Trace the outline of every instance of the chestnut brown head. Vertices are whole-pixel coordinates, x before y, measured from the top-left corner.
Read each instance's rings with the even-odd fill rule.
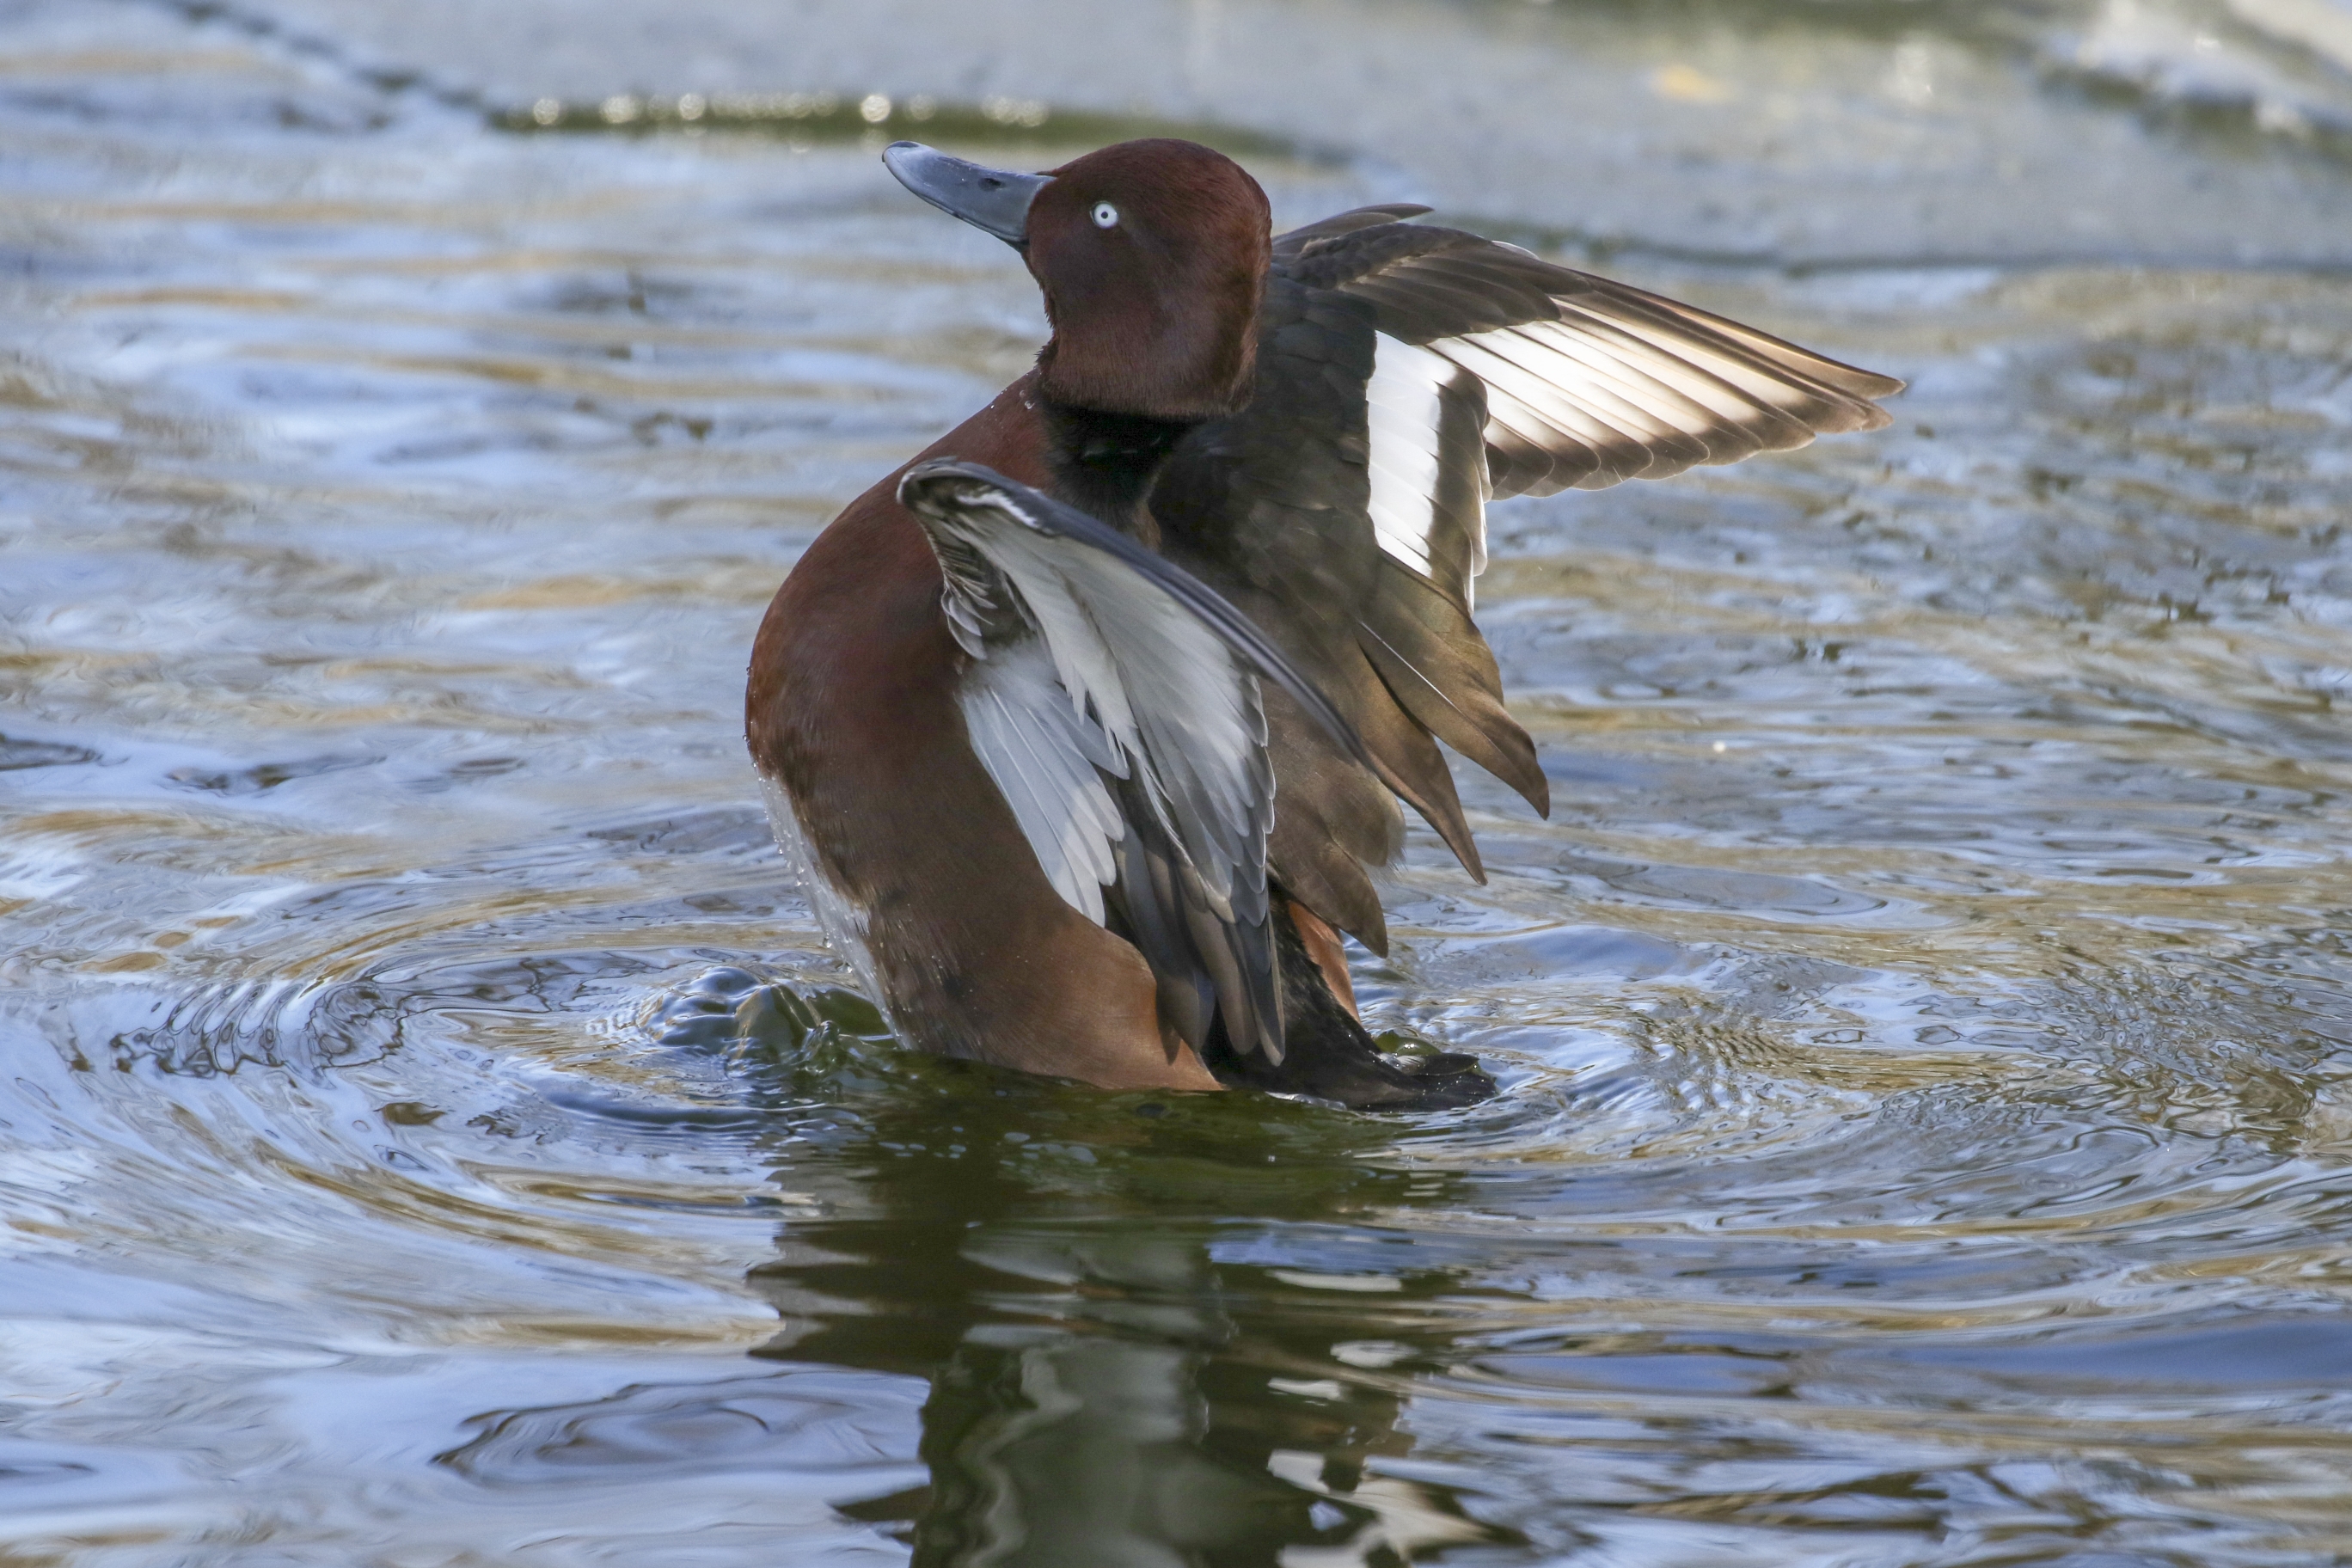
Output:
[[[1232,160],[1206,147],[1175,139],[1148,139],[1107,147],[1038,176],[984,169],[908,142],[888,148],[885,163],[916,195],[1020,247],[1042,290],[1054,335],[1039,356],[1042,392],[1055,402],[1078,407],[1173,420],[1207,419],[1237,411],[1252,395],[1257,318],[1269,259],[1270,213],[1261,187]]]

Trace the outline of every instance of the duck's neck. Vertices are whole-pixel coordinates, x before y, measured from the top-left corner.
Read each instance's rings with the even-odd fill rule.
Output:
[[[1143,504],[1177,445],[1199,425],[1197,421],[1177,421],[1073,406],[1046,400],[1039,404],[1047,428],[1049,459],[1061,498],[1110,524],[1130,533],[1151,533]]]

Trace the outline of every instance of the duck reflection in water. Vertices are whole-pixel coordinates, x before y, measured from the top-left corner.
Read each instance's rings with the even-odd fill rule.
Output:
[[[680,1050],[723,1057],[795,1214],[750,1281],[785,1321],[752,1355],[772,1373],[626,1387],[588,1403],[488,1413],[441,1462],[484,1484],[655,1484],[727,1473],[828,1500],[844,1525],[866,1524],[908,1545],[923,1568],[1215,1568],[1406,1563],[1444,1544],[1519,1544],[1516,1532],[1477,1520],[1448,1489],[1381,1469],[1413,1447],[1402,1419],[1414,1371],[1453,1359],[1455,1336],[1493,1291],[1392,1246],[1399,1210],[1462,1206],[1459,1180],[1400,1159],[1393,1123],[1260,1096],[1118,1095],[907,1051],[867,1002],[841,991],[804,997],[732,968],[715,971],[679,998],[662,1039]],[[909,1416],[927,1484],[907,1486]]]
[[[1240,1097],[1105,1098],[940,1063],[917,1097],[894,1096],[858,1120],[809,1141],[830,1145],[819,1173],[804,1142],[776,1173],[780,1184],[805,1191],[826,1174],[846,1184],[817,1187],[831,1215],[780,1232],[778,1259],[752,1276],[789,1325],[756,1355],[926,1377],[930,1393],[920,1413],[927,1486],[885,1497],[838,1503],[852,1517],[889,1526],[927,1568],[1399,1563],[1439,1543],[1517,1539],[1471,1518],[1442,1489],[1367,1473],[1368,1461],[1409,1451],[1398,1387],[1412,1362],[1437,1352],[1452,1283],[1437,1269],[1352,1278],[1337,1269],[1321,1280],[1284,1234],[1410,1203],[1448,1204],[1460,1195],[1425,1172],[1380,1166],[1395,1130],[1326,1110]],[[1245,1228],[1207,1215],[1246,1211],[1260,1222]]]

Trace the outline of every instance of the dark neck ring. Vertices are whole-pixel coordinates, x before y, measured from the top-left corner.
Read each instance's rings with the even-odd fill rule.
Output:
[[[1140,509],[1173,450],[1200,423],[1086,408],[1044,401],[1040,405],[1048,432],[1050,460],[1066,498],[1108,523],[1132,532]]]

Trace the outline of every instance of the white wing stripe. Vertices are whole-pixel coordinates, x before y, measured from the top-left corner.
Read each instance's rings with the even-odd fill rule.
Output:
[[[1363,252],[1366,268],[1330,285],[1370,305],[1376,328],[1454,363],[1487,393],[1486,472],[1494,494],[1550,494],[1570,487],[1589,489],[1804,446],[1821,433],[1877,428],[1889,419],[1875,401],[1903,389],[1901,381],[1837,363],[1690,306],[1549,264],[1528,253],[1458,233],[1377,230],[1405,244],[1387,257]],[[1453,574],[1451,538],[1416,552],[1405,542],[1422,513],[1377,473],[1375,533],[1386,552],[1418,570],[1423,554]],[[1434,494],[1453,498],[1451,484],[1468,481],[1467,455],[1448,448],[1439,459],[1446,469]],[[1376,447],[1371,460],[1398,481],[1419,477]],[[1393,352],[1381,342],[1371,379],[1385,383]],[[1444,410],[1473,391],[1459,377],[1445,386]],[[1415,376],[1423,410],[1432,376]],[[1448,506],[1444,525],[1450,530],[1458,509]]]
[[[1376,338],[1373,374],[1366,390],[1369,443],[1370,510],[1378,543],[1385,552],[1425,576],[1433,571],[1430,551],[1440,478],[1438,442],[1443,390],[1454,370],[1442,356],[1380,333]]]
[[[1507,331],[1439,342],[1449,357],[1461,356],[1468,368],[1490,383],[1503,382],[1517,396],[1559,426],[1558,414],[1575,411],[1612,430],[1617,441],[1630,440],[1644,446],[1682,438],[1682,431],[1611,388],[1603,380],[1566,356],[1540,350]]]
[[[1521,332],[1542,339],[1555,336],[1580,338],[1641,369],[1643,373],[1665,384],[1716,418],[1748,426],[1782,423],[1787,417],[1769,405],[1757,402],[1695,361],[1667,352],[1615,321],[1572,313],[1559,322],[1532,323],[1520,328]]]
[[[1900,382],[1821,359],[1794,345],[1777,341],[1738,322],[1704,313],[1678,301],[1653,296],[1646,300],[1651,310],[1668,316],[1683,329],[1678,335],[1671,325],[1656,328],[1678,342],[1688,341],[1690,334],[1707,334],[1731,344],[1736,352],[1761,362],[1773,374],[1784,375],[1809,387],[1814,401],[1868,400],[1887,395],[1901,389]]]
[[[988,531],[983,547],[1026,609],[1038,635],[994,645],[968,668],[958,693],[971,742],[1059,896],[1098,925],[1106,919],[1103,889],[1118,879],[1114,847],[1129,830],[1103,775],[1131,777],[1179,855],[1198,871],[1202,897],[1220,919],[1264,918],[1263,856],[1273,788],[1255,684],[1217,636],[1182,605],[1109,556],[1012,525]]]
[[[1107,790],[1084,759],[1083,747],[1075,760],[1069,751],[1040,749],[1037,731],[1014,725],[1011,732],[1033,765],[1028,776],[1052,781],[1070,798],[1074,808],[1060,828],[1060,851],[1081,897],[1093,904],[1099,904],[1099,887],[1109,883],[1116,875],[1109,845],[1124,836],[1124,825]],[[1072,730],[1088,729],[1082,720],[1073,720]],[[1041,802],[1050,805],[1053,795],[1040,795]],[[1004,706],[1001,692],[996,695],[1000,708]],[[1085,872],[1092,880],[1076,875]]]
[[[1559,307],[1590,321],[1621,330],[1645,342],[1657,350],[1717,377],[1742,393],[1780,410],[1793,411],[1823,401],[1827,395],[1809,382],[1790,379],[1798,373],[1767,371],[1727,353],[1645,321],[1604,316],[1579,310],[1571,300],[1559,300]]]
[[[972,748],[1008,804],[1048,879],[1063,899],[1098,925],[1105,918],[1102,888],[1116,879],[1111,847],[1127,831],[1114,802],[1087,753],[1107,748],[1105,737],[1083,734],[1092,722],[1073,711],[1043,638],[993,651],[990,659],[973,664],[958,694]]]
[[[1652,419],[1701,440],[1722,422],[1720,416],[1622,358],[1570,331],[1556,331],[1541,336],[1523,329],[1507,329],[1478,337],[1494,340],[1497,353],[1557,384],[1573,387],[1580,378],[1598,383]]]
[[[1600,414],[1574,400],[1571,394],[1502,358],[1485,345],[1467,338],[1444,341],[1454,360],[1487,384],[1490,394],[1490,418],[1495,405],[1494,393],[1502,392],[1540,425],[1538,430],[1527,430],[1513,420],[1514,426],[1542,445],[1544,435],[1565,435],[1596,449],[1608,449],[1630,444],[1644,445],[1640,437],[1604,420]]]

